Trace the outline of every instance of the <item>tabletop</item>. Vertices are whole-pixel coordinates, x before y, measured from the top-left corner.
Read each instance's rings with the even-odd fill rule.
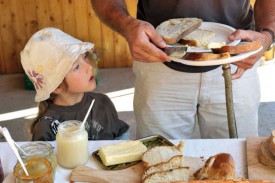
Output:
[[[170,140],[173,144],[178,145],[179,141],[185,141],[185,146],[183,150],[183,156],[202,157],[206,159],[216,154],[224,152],[225,153],[229,153],[233,156],[235,163],[236,178],[247,178],[247,170],[246,147],[246,139],[189,139],[187,140],[184,139],[180,140]],[[15,179],[13,175],[13,168],[17,161],[15,155],[12,151],[7,142],[0,142],[0,156],[2,164],[5,177],[4,183],[8,183],[15,182]],[[91,157],[92,153],[97,150],[102,146],[119,143],[123,141],[113,140],[105,140],[101,141],[89,141],[89,151],[90,157],[85,166],[91,167],[97,169],[102,169],[98,163]],[[72,170],[63,168],[57,165],[55,178],[55,182],[69,182],[70,174]],[[52,140],[51,144],[55,147],[56,142]],[[21,145],[28,142],[17,142]],[[56,148],[54,152],[56,155]]]

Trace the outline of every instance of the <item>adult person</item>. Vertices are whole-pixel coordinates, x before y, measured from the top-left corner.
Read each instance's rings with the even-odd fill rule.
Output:
[[[270,46],[274,38],[273,33],[275,29],[275,0],[256,0],[254,15],[249,0],[171,0],[167,1],[151,0],[139,0],[137,7],[137,19],[130,16],[127,10],[124,0],[91,0],[93,8],[101,20],[124,37],[127,41],[134,61],[133,68],[136,77],[134,103],[134,110],[137,123],[137,136],[141,137],[153,134],[160,134],[168,138],[192,138],[196,122],[198,123],[202,138],[229,138],[225,98],[224,80],[222,76],[222,70],[221,66],[197,67],[192,67],[170,61],[169,57],[159,49],[167,46],[155,29],[160,23],[171,18],[192,17],[197,17],[209,22],[216,22],[228,25],[238,29],[227,38],[232,41],[238,39],[245,41],[259,40],[263,47],[262,51],[244,60],[235,63],[231,66],[233,82],[234,106],[238,132],[239,137],[258,136],[258,111],[260,96],[259,82],[257,73],[258,61],[261,56]],[[263,31],[258,32],[251,29],[255,26]]]

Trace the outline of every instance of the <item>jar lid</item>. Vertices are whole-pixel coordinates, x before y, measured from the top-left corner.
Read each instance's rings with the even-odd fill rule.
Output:
[[[70,134],[79,133],[81,131],[85,130],[85,128],[86,127],[82,126],[82,122],[81,121],[73,120],[68,120],[70,121],[65,121],[60,124],[59,124],[58,128],[58,132],[66,133]]]
[[[53,153],[53,148],[51,144],[45,141],[33,141],[35,142],[30,142],[26,143],[21,146],[20,145],[21,149],[26,153],[24,153],[21,151],[19,151],[20,156],[24,159],[35,156],[38,157],[47,157],[51,154]]]

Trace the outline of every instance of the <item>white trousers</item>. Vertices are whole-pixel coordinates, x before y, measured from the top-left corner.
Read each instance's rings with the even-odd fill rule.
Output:
[[[222,68],[220,67],[208,72],[202,73],[188,73],[176,71],[169,68],[162,63],[142,63],[134,60],[133,71],[136,77],[134,101],[134,110],[137,123],[137,138],[148,136],[154,134],[159,134],[169,139],[184,139],[191,138],[195,129],[196,123],[198,124],[201,136],[201,138],[229,138],[228,123],[227,118],[224,81]],[[237,130],[239,138],[243,138],[249,136],[258,136],[258,111],[260,99],[260,90],[258,74],[257,71],[258,63],[253,68],[246,71],[240,79],[231,81],[233,86],[234,107],[237,126]],[[231,64],[231,72],[234,73],[237,67]]]

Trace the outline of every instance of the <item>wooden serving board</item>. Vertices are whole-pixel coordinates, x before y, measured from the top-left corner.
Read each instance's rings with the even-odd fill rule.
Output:
[[[84,166],[80,166],[74,169],[71,174],[70,179],[71,181],[76,182],[83,182],[102,183],[113,183],[111,182],[127,183],[131,182],[132,183],[140,183],[141,181],[142,174],[144,173],[144,169],[141,163],[140,163],[131,167],[121,170],[100,170],[94,169],[90,167]],[[200,168],[205,164],[205,160],[201,158],[191,157],[184,157],[184,165],[190,167],[189,172],[189,173],[190,180],[193,179],[193,175],[195,171],[196,171]]]
[[[251,180],[264,180],[275,181],[275,168],[271,168],[260,163],[258,159],[258,151],[260,147],[261,142],[266,140],[268,138],[264,137],[247,137],[246,141],[247,147],[247,151],[248,171],[248,178]]]

